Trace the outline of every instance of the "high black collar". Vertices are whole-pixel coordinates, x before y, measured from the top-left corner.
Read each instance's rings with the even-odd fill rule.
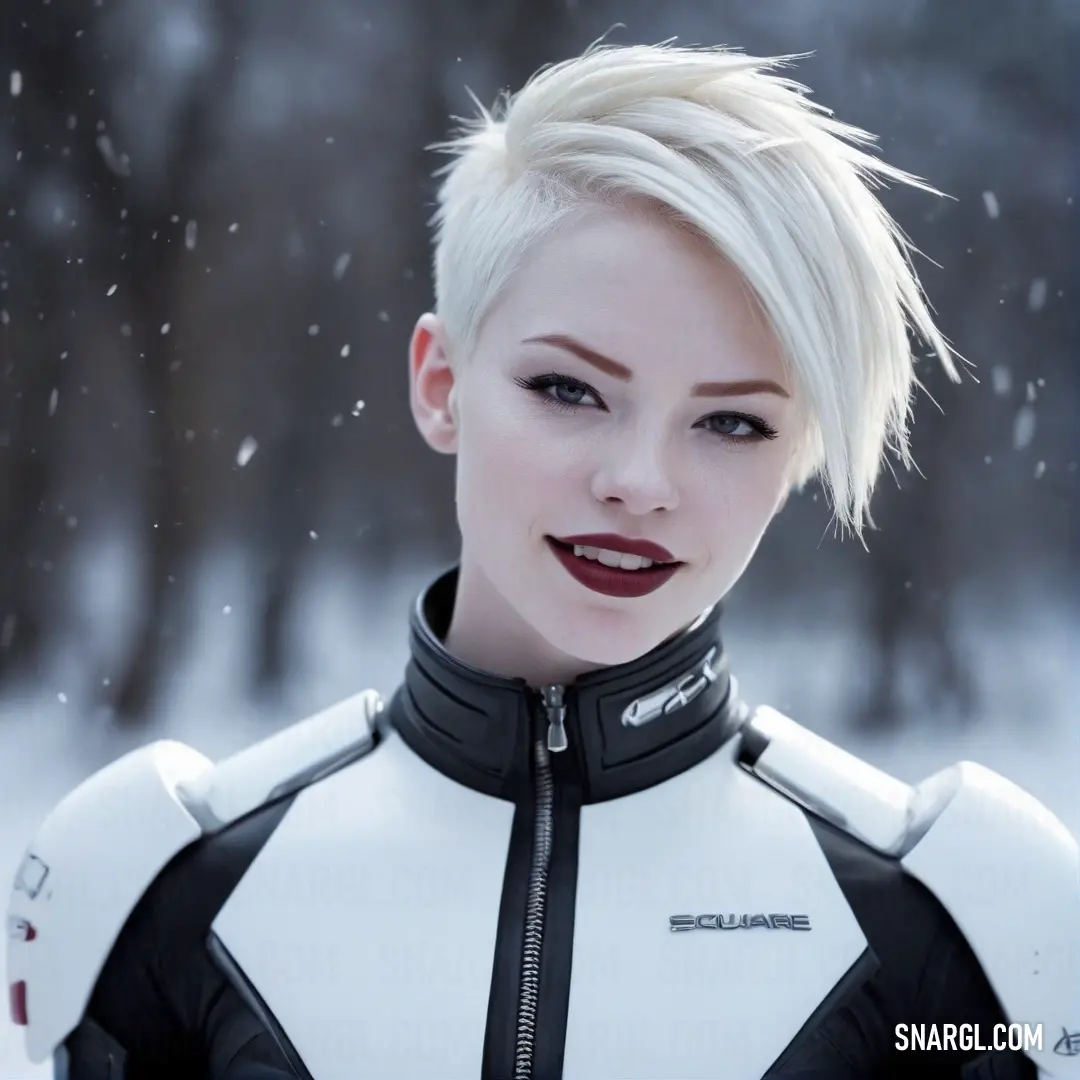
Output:
[[[567,750],[550,755],[556,775],[580,785],[583,802],[596,802],[633,793],[668,779],[706,758],[739,729],[742,717],[718,633],[719,604],[686,629],[637,660],[589,673],[565,688]],[[416,601],[410,619],[410,659],[403,684],[391,703],[388,720],[412,749],[447,776],[486,794],[515,800],[531,790],[533,743],[547,738],[549,718],[541,698],[524,680],[498,677],[456,660],[442,644],[453,608],[457,577],[456,567],[437,579]],[[668,710],[637,726],[627,722],[624,711],[651,695]]]

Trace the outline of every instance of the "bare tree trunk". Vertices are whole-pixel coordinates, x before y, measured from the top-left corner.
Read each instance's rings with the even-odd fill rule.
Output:
[[[3,189],[8,241],[0,246],[0,445],[0,679],[34,673],[56,625],[58,614],[57,570],[67,548],[68,534],[57,498],[66,385],[75,338],[74,310],[81,272],[77,267],[80,239],[73,226],[85,226],[90,211],[71,203],[72,182],[81,179],[69,156],[70,126],[82,74],[71,44],[76,40],[64,12],[24,2],[8,13],[0,53],[13,90],[6,107],[8,132],[16,157]],[[55,205],[45,207],[39,193],[42,185],[53,192]]]
[[[341,339],[332,328],[337,318],[338,296],[327,296],[331,262],[323,250],[318,222],[301,210],[292,226],[304,249],[301,264],[293,270],[302,302],[281,315],[285,321],[274,335],[280,349],[273,366],[283,374],[270,417],[261,467],[265,476],[261,504],[257,507],[251,545],[259,565],[260,608],[254,644],[252,679],[256,692],[265,695],[275,693],[290,673],[288,634],[302,569],[318,533],[317,520],[322,501],[322,468],[327,462],[327,433],[331,424],[330,398],[335,380],[327,365],[327,342]],[[304,205],[305,194],[296,192],[296,206]]]
[[[186,614],[181,604],[185,589],[174,587],[190,569],[195,540],[188,520],[180,450],[182,445],[173,421],[174,399],[170,370],[171,338],[160,331],[177,296],[187,246],[197,244],[197,209],[193,182],[212,154],[219,103],[234,76],[242,26],[233,0],[216,4],[217,61],[213,70],[194,81],[171,136],[165,170],[167,181],[151,203],[134,198],[128,211],[130,248],[123,264],[137,302],[133,320],[139,349],[135,373],[147,410],[150,452],[145,473],[145,504],[141,540],[147,555],[142,604],[132,650],[119,680],[113,703],[119,723],[139,722],[151,707],[165,666],[185,632]]]
[[[867,578],[867,623],[873,650],[871,682],[866,699],[857,710],[856,725],[867,731],[892,731],[906,724],[901,693],[906,671],[917,688],[918,702],[965,723],[973,718],[978,702],[973,674],[956,629],[956,603],[962,568],[955,558],[956,523],[953,519],[948,466],[959,437],[957,422],[945,423],[937,416],[926,416],[916,459],[926,463],[926,477],[902,475],[900,491],[889,476],[882,479],[881,508],[873,511],[882,530],[869,533],[870,563]],[[923,400],[924,414],[932,406]]]

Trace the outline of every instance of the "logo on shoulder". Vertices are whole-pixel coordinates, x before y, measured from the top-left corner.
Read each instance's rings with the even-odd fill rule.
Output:
[[[715,930],[730,930],[758,928],[809,931],[811,927],[809,917],[804,914],[733,914],[669,915],[669,930],[674,931],[686,931],[698,929]]]
[[[49,866],[36,855],[29,853],[24,859],[16,875],[14,886],[15,890],[24,892],[32,899],[36,898],[40,892],[49,873]]]

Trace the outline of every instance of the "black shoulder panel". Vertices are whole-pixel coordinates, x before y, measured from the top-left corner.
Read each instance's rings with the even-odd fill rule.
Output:
[[[226,829],[191,845],[168,864],[130,915],[100,975],[85,1018],[56,1056],[58,1069],[63,1059],[67,1080],[184,1080],[217,1074],[241,1052],[252,1060],[275,1064],[281,1059],[277,1047],[214,963],[206,946],[212,921],[291,806],[292,796],[261,808]]]

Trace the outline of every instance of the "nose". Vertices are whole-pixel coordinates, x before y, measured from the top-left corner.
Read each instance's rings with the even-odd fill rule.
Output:
[[[630,514],[643,515],[659,510],[674,510],[678,504],[679,497],[662,441],[656,438],[639,437],[615,441],[605,450],[606,456],[592,475],[592,493],[599,501],[610,504],[621,504]]]

